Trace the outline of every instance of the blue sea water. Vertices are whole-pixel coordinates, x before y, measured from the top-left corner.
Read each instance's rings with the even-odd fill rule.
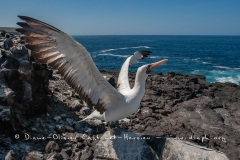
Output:
[[[187,74],[198,74],[206,76],[207,81],[214,82],[231,82],[240,85],[240,36],[163,36],[143,36],[73,36],[73,38],[85,46],[90,53],[94,61],[99,69],[112,70],[119,70],[125,59],[136,51],[143,50],[148,50],[153,52],[149,57],[141,61],[137,64],[131,67],[131,71],[135,72],[139,66],[161,60],[162,59],[168,59],[169,61],[154,71],[159,72],[166,73],[170,71]]]

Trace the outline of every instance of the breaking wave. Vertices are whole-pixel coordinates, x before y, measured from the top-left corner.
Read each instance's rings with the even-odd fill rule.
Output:
[[[104,53],[102,54],[98,54],[98,56],[110,56],[117,57],[121,57],[125,58],[131,56],[129,55],[120,55],[108,53]]]
[[[212,64],[209,62],[201,62],[204,64]]]
[[[226,66],[213,66],[213,67],[222,69],[231,70],[240,70],[240,68],[233,68]]]
[[[223,82],[221,83],[229,82],[234,83],[238,85],[240,85],[240,73],[238,71],[232,70],[209,70],[211,71],[203,70],[196,70],[192,72],[192,74],[196,74],[205,75],[207,80],[211,82]]]
[[[238,77],[216,77],[216,80],[219,82],[224,82],[222,83],[229,82],[234,83],[240,85],[240,76],[236,76]]]
[[[152,48],[148,46],[137,46],[135,47],[128,47],[116,48],[110,49],[106,49],[99,51],[102,53],[114,51],[119,50],[123,50],[132,49],[143,48],[147,49],[148,48]]]

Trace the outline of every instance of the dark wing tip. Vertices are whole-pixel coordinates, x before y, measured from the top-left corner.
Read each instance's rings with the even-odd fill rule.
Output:
[[[24,33],[25,29],[21,28],[17,28],[17,29],[14,30],[21,33]]]
[[[19,18],[27,22],[27,23],[30,22],[34,22],[45,26],[53,30],[58,32],[62,32],[62,31],[53,26],[39,20],[26,16],[24,16],[18,15]]]
[[[31,28],[27,23],[23,22],[17,22],[17,26],[18,25],[23,28]]]
[[[18,15],[19,18],[23,20],[30,19],[34,19],[27,16],[24,16]]]
[[[149,51],[143,50],[138,52],[140,53],[140,55],[141,53],[144,58],[147,57],[149,56],[147,55],[149,55],[153,52]]]

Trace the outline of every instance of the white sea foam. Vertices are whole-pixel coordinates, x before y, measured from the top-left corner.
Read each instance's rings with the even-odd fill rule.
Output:
[[[240,76],[236,76],[238,77],[216,77],[216,80],[219,82],[224,82],[222,83],[229,82],[234,83],[240,85]]]
[[[149,58],[155,59],[160,58],[162,57],[158,56],[149,56]]]
[[[204,64],[212,64],[209,62],[201,62]]]
[[[169,57],[165,56],[148,56],[148,58],[155,59],[169,59]]]
[[[233,70],[214,70],[209,72],[212,73],[208,76],[212,76],[215,80],[215,81],[220,82],[224,82],[222,83],[229,82],[234,83],[240,85],[240,74],[237,72]]]
[[[120,55],[108,53],[104,53],[102,54],[98,54],[98,56],[108,56],[121,57],[125,58],[131,56],[129,55]]]
[[[233,68],[226,66],[213,66],[213,67],[222,69],[231,70],[240,70],[240,68]]]
[[[212,67],[223,69],[231,69],[231,67],[223,66],[214,66]]]
[[[210,70],[212,71],[204,70],[195,70],[191,73],[194,74],[198,74],[205,75],[208,81],[209,80],[211,82],[223,82],[221,83],[229,82],[234,83],[240,85],[240,74],[234,70]]]
[[[152,48],[148,46],[138,46],[136,47],[129,47],[132,48]]]
[[[133,47],[128,47],[116,48],[110,49],[106,49],[99,51],[102,53],[113,51],[120,50],[134,49],[143,48],[152,48],[148,46],[135,46]]]
[[[190,59],[194,61],[199,61],[200,59],[201,58],[196,58],[194,59]]]
[[[106,50],[102,50],[99,52],[103,53],[112,51],[119,50],[117,49],[104,49]]]

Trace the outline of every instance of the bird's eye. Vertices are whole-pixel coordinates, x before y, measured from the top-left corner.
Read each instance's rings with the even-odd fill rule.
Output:
[[[152,65],[148,65],[147,67],[146,74],[150,74],[151,73],[150,66]]]

